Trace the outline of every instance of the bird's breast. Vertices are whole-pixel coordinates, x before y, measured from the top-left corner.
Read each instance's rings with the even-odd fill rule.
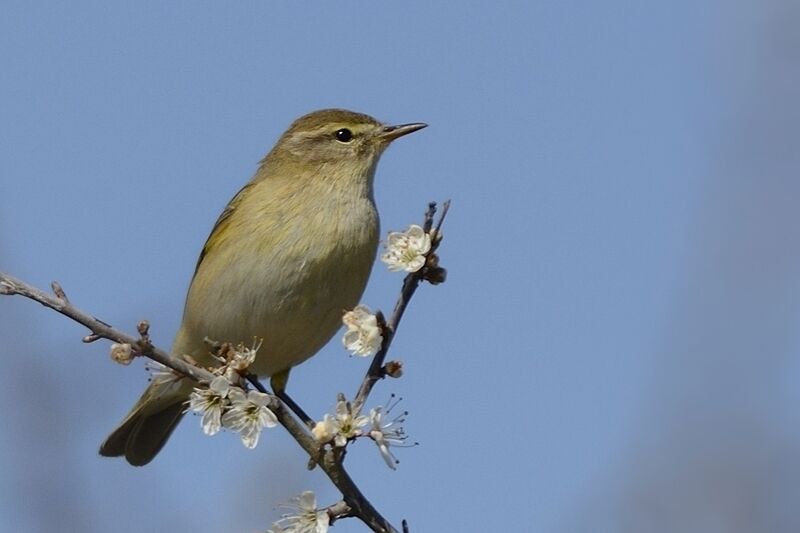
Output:
[[[205,349],[197,343],[207,336],[218,341],[251,344],[255,338],[264,340],[253,368],[259,375],[269,375],[300,363],[318,351],[340,327],[343,312],[356,306],[366,285],[375,258],[378,241],[378,216],[371,198],[364,198],[346,202],[319,203],[313,208],[300,211],[265,205],[231,221],[235,226],[230,229],[237,237],[224,240],[219,250],[210,250],[200,266],[189,290],[181,338],[192,339],[184,351],[190,353]]]

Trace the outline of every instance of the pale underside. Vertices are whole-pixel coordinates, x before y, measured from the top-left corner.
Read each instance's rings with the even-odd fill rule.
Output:
[[[339,193],[337,185],[319,180],[313,190],[294,190],[277,197],[273,190],[251,191],[236,207],[225,222],[227,226],[213,243],[214,249],[202,257],[188,293],[183,322],[173,346],[173,353],[189,354],[205,364],[210,362],[203,339],[207,337],[216,341],[251,344],[256,340],[264,339],[252,370],[261,376],[268,376],[298,364],[315,354],[340,327],[343,312],[356,306],[366,285],[375,256],[378,242],[378,216],[370,194]],[[251,183],[250,188],[270,188],[275,185],[269,180]],[[233,232],[237,235],[235,243],[225,236]]]

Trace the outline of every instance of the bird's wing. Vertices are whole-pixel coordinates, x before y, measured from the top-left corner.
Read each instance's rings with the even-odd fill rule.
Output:
[[[224,234],[232,215],[240,203],[243,196],[244,191],[253,185],[253,180],[241,188],[226,206],[215,223],[203,247],[198,259],[192,280],[196,276],[202,262],[211,248],[220,243],[220,237]]]

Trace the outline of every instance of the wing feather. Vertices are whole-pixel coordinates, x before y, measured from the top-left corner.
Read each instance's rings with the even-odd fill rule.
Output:
[[[202,262],[211,248],[218,244],[221,237],[225,232],[230,222],[231,217],[241,202],[244,191],[253,185],[253,180],[241,188],[226,206],[215,223],[202,249],[198,259],[192,279],[196,276]]]

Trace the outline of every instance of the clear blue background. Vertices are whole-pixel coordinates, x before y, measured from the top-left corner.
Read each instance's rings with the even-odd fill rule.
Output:
[[[3,2],[0,32],[0,268],[44,288],[57,278],[75,304],[130,332],[138,319],[148,318],[157,343],[168,348],[181,317],[183,299],[198,252],[219,212],[289,122],[306,111],[333,106],[367,112],[387,122],[427,121],[432,127],[397,142],[382,159],[375,189],[385,231],[419,221],[428,200],[454,200],[440,255],[450,278],[440,287],[424,286],[413,301],[390,354],[406,364],[406,376],[376,388],[373,405],[397,392],[410,414],[407,429],[419,447],[399,450],[400,470],[387,470],[371,443],[354,445],[346,463],[370,499],[394,524],[407,517],[412,531],[671,532],[792,532],[800,529],[800,360],[800,226],[798,219],[800,12],[796,1],[700,1],[664,2],[235,2]],[[128,409],[147,381],[140,361],[127,368],[109,362],[107,342],[82,346],[83,328],[26,300],[0,297],[2,431],[0,435],[0,529],[4,531],[175,532],[264,531],[281,512],[275,505],[310,487],[326,505],[339,496],[281,430],[270,431],[255,451],[245,450],[234,435],[202,436],[197,418],[186,419],[158,459],[141,470],[97,455],[97,446]],[[338,391],[353,395],[368,361],[347,357],[337,336],[318,356],[294,371],[289,391],[316,417],[331,409]],[[389,311],[402,279],[377,265],[363,302]],[[360,523],[347,519],[335,531],[364,531]]]

